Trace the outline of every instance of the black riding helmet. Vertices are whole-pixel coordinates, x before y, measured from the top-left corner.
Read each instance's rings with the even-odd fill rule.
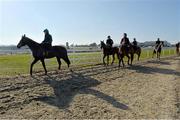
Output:
[[[46,33],[49,33],[48,29],[46,29],[42,32]]]

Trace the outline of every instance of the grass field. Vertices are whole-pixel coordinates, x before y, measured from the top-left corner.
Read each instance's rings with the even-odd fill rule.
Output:
[[[25,74],[29,73],[30,62],[31,63],[33,59],[34,58],[30,55],[32,54],[16,54],[12,55],[1,55],[0,58],[0,76],[11,76],[21,74]],[[102,52],[91,52],[87,53],[70,53],[69,56],[71,62],[71,66],[80,66],[93,65],[97,64],[102,63]],[[53,59],[48,59],[45,61],[46,63],[47,70],[56,70],[58,67],[58,63],[56,62],[56,58],[51,58]],[[152,58],[152,50],[142,50],[140,60],[145,59]],[[166,49],[162,51],[162,56],[168,56],[176,54],[174,49]],[[38,62],[38,63],[34,65],[33,71],[39,71],[43,69],[43,68],[40,62]],[[66,65],[62,59],[62,68],[66,68]],[[135,55],[135,60],[137,60],[137,58]],[[117,58],[116,61],[117,63]]]

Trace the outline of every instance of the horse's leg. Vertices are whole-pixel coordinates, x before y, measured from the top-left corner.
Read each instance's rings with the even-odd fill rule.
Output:
[[[33,66],[39,59],[37,59],[35,58],[33,62],[31,63],[30,72],[31,77],[32,76],[32,72]]]
[[[152,58],[154,58],[154,54],[157,52],[154,50],[153,50]]]
[[[105,60],[106,55],[104,53],[103,60],[103,64],[105,65],[106,64],[104,58]]]
[[[161,50],[159,53],[159,59],[160,61]]]
[[[107,55],[107,65],[109,65],[109,55]]]
[[[133,57],[134,59],[134,54],[131,54],[131,64],[132,66]]]
[[[47,72],[45,64],[44,59],[41,59],[42,64],[45,71],[45,75],[47,75]]]
[[[123,68],[125,66],[124,61],[122,56],[122,62]]]
[[[59,57],[55,57],[57,58],[57,61],[59,65],[58,69],[60,70],[61,66],[61,61]]]
[[[128,58],[128,66],[129,64],[130,56],[127,54],[126,55]]]
[[[119,58],[119,68],[122,61],[123,68],[125,66],[124,63],[124,59],[123,61],[124,55],[121,55]]]
[[[121,57],[119,60],[119,68],[121,65]]]
[[[115,58],[115,54],[112,55],[113,59],[111,65],[114,63]]]
[[[157,58],[158,60],[159,53],[158,51],[157,54]]]
[[[69,69],[70,61],[68,57],[68,56],[62,57],[62,58],[67,64]]]
[[[138,62],[140,57],[141,52],[139,50],[138,55]]]

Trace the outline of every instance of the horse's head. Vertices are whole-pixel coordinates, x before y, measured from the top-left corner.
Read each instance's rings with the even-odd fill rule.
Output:
[[[100,45],[101,49],[105,47],[105,45],[104,41],[100,41]]]
[[[26,40],[26,38],[25,34],[24,34],[19,42],[17,46],[17,48],[21,48],[21,47],[26,45],[25,38]]]

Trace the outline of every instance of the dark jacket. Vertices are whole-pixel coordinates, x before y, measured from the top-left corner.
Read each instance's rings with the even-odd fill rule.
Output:
[[[123,37],[125,38],[122,38],[120,44],[125,45],[129,45],[130,43],[129,38],[126,37],[127,38]]]
[[[133,45],[136,46],[137,46],[137,41],[133,41]]]
[[[52,45],[52,36],[49,34],[45,34],[45,37],[43,41],[42,40],[42,44],[47,44]]]
[[[161,41],[157,40],[156,43],[156,45],[158,45],[162,42]]]
[[[107,39],[106,44],[110,45],[112,48],[113,42],[113,40],[111,39]]]

